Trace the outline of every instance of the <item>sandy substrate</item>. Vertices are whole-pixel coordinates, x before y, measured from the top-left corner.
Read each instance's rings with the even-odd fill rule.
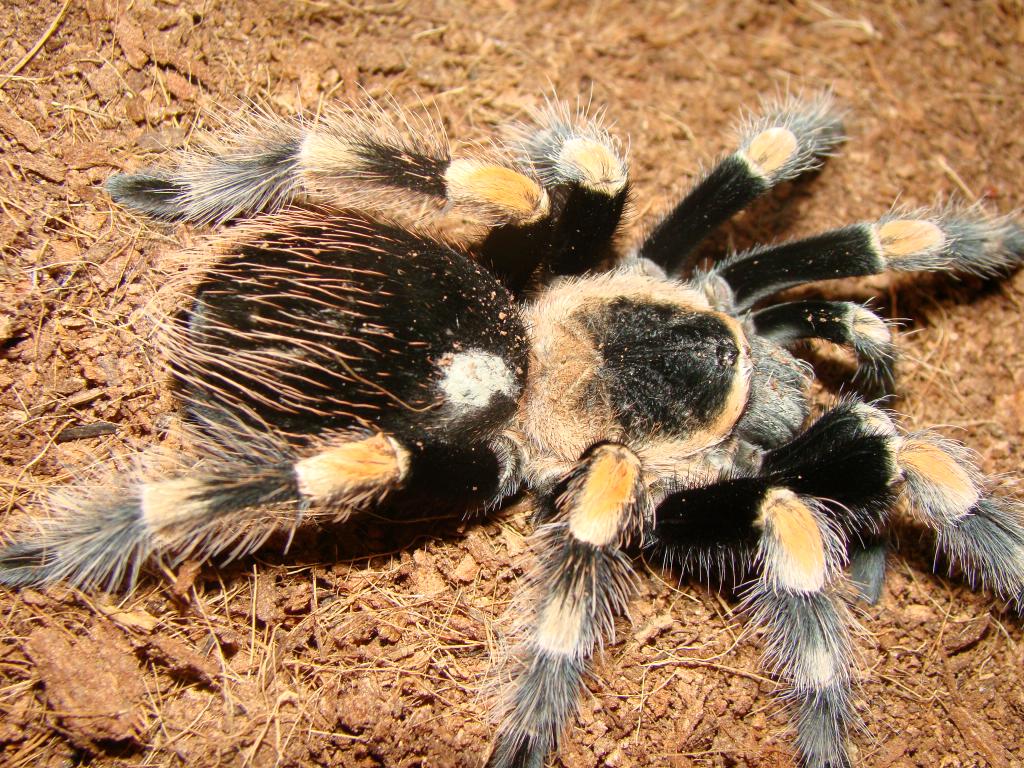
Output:
[[[453,136],[480,140],[552,92],[606,106],[620,136],[629,137],[636,203],[629,235],[635,238],[705,166],[730,146],[729,126],[742,108],[779,91],[830,87],[850,110],[850,142],[816,179],[773,196],[715,238],[721,248],[804,234],[883,213],[894,200],[914,206],[954,194],[1004,212],[1024,206],[1024,9],[1019,0],[970,3],[731,3],[562,3],[240,2],[84,0],[70,3],[16,0],[0,8],[0,427],[3,530],[15,530],[37,509],[39,494],[90,467],[159,442],[176,419],[176,408],[138,315],[169,275],[170,252],[196,238],[187,228],[161,230],[112,207],[99,185],[115,170],[137,168],[184,144],[202,111],[255,98],[285,115],[367,93],[433,109]],[[481,766],[494,730],[484,706],[486,672],[510,628],[504,614],[528,564],[526,513],[515,507],[486,520],[466,522],[444,516],[401,527],[374,518],[345,527],[303,531],[286,556],[279,541],[239,563],[151,576],[129,596],[50,589],[0,592],[0,764],[11,766],[378,766]],[[557,766],[792,766],[793,756],[770,681],[758,670],[759,638],[745,637],[734,599],[641,563],[642,593],[605,654]],[[867,729],[853,740],[860,766],[1024,766],[1024,634],[1020,620],[958,580],[934,576],[929,538],[907,524],[880,605],[860,609],[858,707]],[[905,319],[898,407],[912,428],[935,424],[977,450],[986,473],[1019,474],[1024,426],[1024,274],[1002,283],[889,277],[827,287],[829,295],[860,298],[876,292],[883,315]]]

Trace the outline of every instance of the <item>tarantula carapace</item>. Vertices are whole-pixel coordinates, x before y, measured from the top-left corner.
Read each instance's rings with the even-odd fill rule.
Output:
[[[55,497],[53,514],[35,533],[0,552],[0,581],[15,586],[65,580],[78,585],[111,587],[131,580],[151,560],[243,554],[262,544],[273,530],[316,516],[339,520],[376,504],[488,508],[523,490],[535,496],[537,528],[516,660],[489,765],[540,767],[574,714],[592,655],[609,638],[635,592],[632,556],[645,549],[683,571],[724,572],[738,580],[752,621],[765,628],[767,666],[785,684],[803,766],[849,766],[847,739],[852,720],[850,624],[841,591],[849,563],[864,597],[877,597],[884,570],[883,536],[895,509],[907,508],[936,533],[939,551],[1018,608],[1024,595],[1024,513],[1018,501],[993,495],[966,450],[930,432],[906,433],[884,409],[852,396],[811,418],[809,368],[788,350],[805,339],[824,339],[853,349],[866,379],[888,386],[894,354],[890,325],[865,306],[844,301],[775,299],[784,289],[828,278],[916,270],[997,274],[1024,259],[1024,233],[1014,222],[970,208],[900,211],[805,239],[733,253],[699,270],[694,248],[719,224],[774,186],[818,166],[843,138],[840,120],[828,96],[777,102],[742,124],[738,149],[715,165],[632,251],[616,242],[629,193],[627,165],[619,144],[599,121],[550,103],[502,143],[454,152],[434,126],[372,105],[338,110],[307,123],[258,114],[218,143],[185,155],[170,170],[115,176],[107,187],[116,201],[160,219],[233,225],[193,256],[187,307],[163,320],[165,352],[182,397],[195,452],[176,469],[125,477],[104,494]]]

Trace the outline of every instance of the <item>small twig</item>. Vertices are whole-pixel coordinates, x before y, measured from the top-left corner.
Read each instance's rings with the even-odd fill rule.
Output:
[[[946,159],[942,155],[937,155],[934,160],[940,168],[953,182],[967,198],[968,200],[973,202],[978,199],[977,197],[955,170],[951,167]]]
[[[15,76],[36,56],[43,46],[59,27],[63,20],[72,3],[72,0],[66,0],[58,14],[50,25],[33,47],[18,61],[13,68],[4,78],[0,83],[0,88],[5,87],[8,82]]]
[[[118,425],[107,421],[99,421],[93,423],[67,428],[58,434],[56,438],[56,443],[62,443],[82,439],[91,438],[113,433],[118,430]]]

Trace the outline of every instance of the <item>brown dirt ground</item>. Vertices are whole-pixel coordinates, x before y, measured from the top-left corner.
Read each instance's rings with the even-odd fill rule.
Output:
[[[967,3],[703,2],[478,3],[158,0],[69,2],[17,0],[0,8],[0,241],[3,293],[0,321],[2,527],[16,529],[44,489],[67,481],[75,470],[159,441],[176,412],[134,316],[166,276],[161,256],[191,233],[159,230],[113,208],[98,185],[115,170],[146,164],[162,146],[181,145],[201,111],[242,97],[261,99],[285,114],[367,92],[432,105],[455,136],[479,139],[551,90],[607,105],[621,135],[631,137],[638,232],[716,155],[728,148],[728,125],[741,107],[780,89],[832,87],[852,112],[850,145],[816,179],[773,198],[718,237],[720,245],[809,232],[882,212],[895,199],[915,205],[956,193],[1006,211],[1024,206],[1024,7],[1019,0]],[[481,699],[486,670],[508,627],[502,615],[526,565],[524,511],[513,509],[482,523],[444,520],[396,529],[378,521],[304,534],[286,557],[279,546],[220,570],[208,566],[150,579],[128,597],[66,590],[0,592],[0,763],[8,766],[167,765],[481,766],[493,729]],[[758,642],[743,640],[734,601],[643,565],[642,594],[603,661],[558,763],[567,766],[792,766],[793,757],[768,680],[758,670]],[[882,604],[863,610],[859,708],[869,731],[854,738],[861,766],[1024,766],[1024,634],[1020,620],[955,579],[932,576],[928,537],[906,526]],[[875,280],[886,314],[909,319],[901,375],[907,425],[939,424],[977,449],[988,473],[1019,473],[1024,423],[1024,273],[1001,284],[935,279]],[[839,288],[844,295],[865,295],[861,282]],[[86,438],[80,427],[97,424],[103,435]]]

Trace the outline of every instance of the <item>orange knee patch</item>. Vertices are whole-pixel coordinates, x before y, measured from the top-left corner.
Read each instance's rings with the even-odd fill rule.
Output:
[[[570,490],[569,530],[576,539],[600,547],[616,544],[629,523],[629,509],[636,499],[637,489],[641,479],[641,468],[639,460],[632,452],[622,446],[605,446],[600,448],[589,464],[586,473],[576,488]]]
[[[620,158],[605,144],[587,137],[574,137],[565,142],[559,154],[559,164],[573,169],[575,175],[583,186],[611,197],[621,192],[625,186],[627,178],[626,171]]]
[[[299,490],[302,495],[316,501],[359,501],[368,496],[381,495],[398,484],[408,471],[409,454],[396,442],[381,433],[368,438],[328,448],[296,463],[295,470]]]
[[[932,252],[942,248],[945,243],[945,236],[940,228],[930,221],[919,219],[897,219],[886,222],[876,229],[882,250],[886,258],[897,261],[901,258]]]
[[[774,127],[765,130],[755,136],[743,152],[745,157],[759,174],[766,177],[771,175],[786,165],[796,153],[798,148],[798,141],[794,133],[787,128],[779,127]]]
[[[980,493],[967,470],[951,456],[938,446],[924,440],[910,438],[905,441],[898,454],[898,463],[905,473],[913,473],[916,477],[911,479],[926,483],[932,491],[945,499],[948,505],[965,513],[971,509],[980,499]]]
[[[817,591],[824,586],[826,571],[825,543],[817,521],[808,506],[794,493],[787,489],[778,488],[769,491],[760,508],[758,521],[768,539],[765,548],[765,569],[769,578],[788,590],[799,592]]]
[[[546,192],[539,183],[525,175],[507,167],[470,159],[457,159],[450,163],[444,177],[449,198],[455,202],[491,209],[513,222],[523,224],[539,220],[549,212],[550,203]]]

